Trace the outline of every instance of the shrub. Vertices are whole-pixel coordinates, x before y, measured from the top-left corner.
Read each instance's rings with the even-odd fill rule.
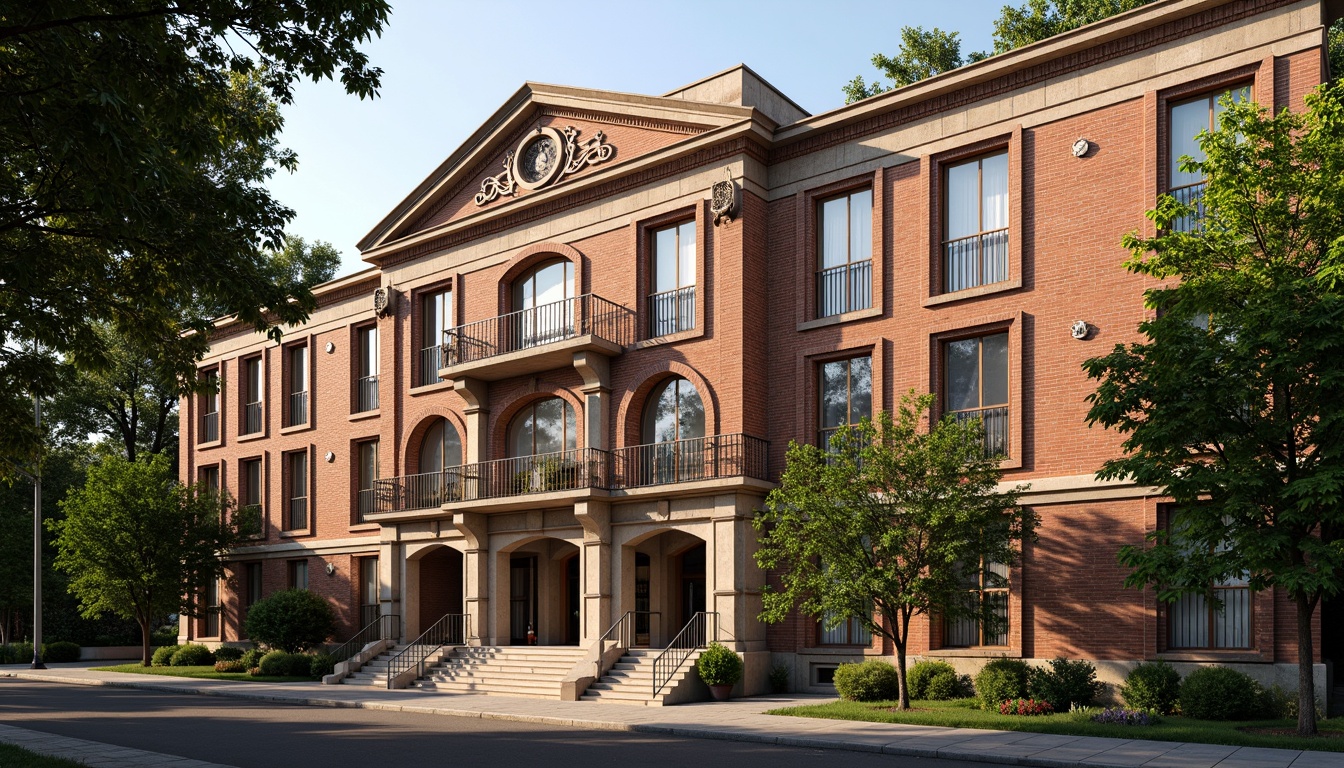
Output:
[[[1263,710],[1271,717],[1279,719],[1286,719],[1297,720],[1299,712],[1299,702],[1297,692],[1287,690],[1276,684],[1264,690],[1264,699]],[[1318,721],[1324,718],[1323,708],[1318,698],[1315,708]]]
[[[968,675],[959,675],[953,673],[943,672],[933,676],[928,681],[926,693],[926,699],[936,701],[947,701],[970,698],[974,696],[974,690],[971,679]]]
[[[333,655],[326,653],[317,653],[310,657],[309,662],[309,667],[307,674],[315,678],[320,678],[326,675],[333,674],[336,661]]]
[[[1061,658],[1055,658],[1046,667],[1034,668],[1030,672],[1029,685],[1032,696],[1049,702],[1055,711],[1066,711],[1076,704],[1088,707],[1103,691],[1105,686],[1096,679],[1096,671],[1093,664],[1085,660],[1071,661]]]
[[[876,659],[872,659],[860,663],[840,664],[834,673],[834,683],[841,699],[863,702],[893,700],[899,698],[899,683],[898,672],[892,664]]]
[[[239,660],[245,669],[250,670],[254,668],[259,667],[260,661],[264,654],[260,649],[253,648],[248,650],[243,653]]]
[[[1147,710],[1116,708],[1108,708],[1090,717],[1091,721],[1102,724],[1112,724],[1146,726],[1158,724],[1161,720],[1159,716]]]
[[[974,688],[982,710],[994,711],[1005,701],[1025,698],[1028,694],[1029,666],[1021,660],[1001,658],[990,661],[974,678]]]
[[[65,641],[59,641],[44,645],[43,659],[47,662],[58,663],[66,663],[78,661],[80,654],[80,647],[77,643]]]
[[[170,666],[173,657],[179,646],[171,645],[158,648],[152,653],[151,662],[153,666]]]
[[[1042,700],[1018,698],[1001,702],[998,709],[1001,715],[1035,716],[1052,714],[1054,710],[1050,703]]]
[[[696,668],[702,681],[707,685],[734,685],[740,679],[742,671],[742,661],[740,656],[729,648],[718,643],[711,643],[696,661]]]
[[[1246,720],[1256,716],[1264,700],[1264,694],[1259,684],[1247,675],[1225,667],[1212,666],[1198,669],[1186,676],[1180,687],[1179,700],[1182,714],[1188,717],[1207,720]]]
[[[928,699],[928,691],[929,681],[934,677],[941,674],[951,674],[955,677],[955,670],[949,663],[938,661],[921,661],[911,666],[907,671],[906,677],[907,687],[910,698],[923,700]]]
[[[247,668],[243,665],[241,661],[235,660],[217,660],[214,666],[215,672],[228,673],[238,673],[245,672]]]
[[[336,631],[335,618],[329,601],[314,593],[301,589],[290,589],[275,593],[259,601],[249,609],[246,621],[246,633],[248,637],[272,649],[294,652],[302,651],[322,644]]]
[[[244,649],[234,646],[222,646],[214,650],[214,654],[217,661],[235,661],[241,659],[244,653]]]
[[[769,682],[772,692],[776,694],[781,694],[788,693],[791,686],[791,670],[789,666],[783,663],[777,663],[772,666],[769,676]]]
[[[261,675],[272,676],[288,676],[291,668],[291,657],[295,655],[282,650],[276,650],[265,654],[260,660],[258,665]]]
[[[178,644],[178,628],[174,626],[154,631],[151,635],[151,645],[156,646],[174,646]]]
[[[247,669],[247,674],[250,676],[260,676],[263,674],[259,666],[255,666]]]
[[[171,657],[170,666],[209,666],[215,664],[215,658],[212,652],[203,645],[189,644],[178,647]]]
[[[1181,678],[1178,672],[1164,661],[1138,664],[1127,676],[1119,691],[1122,699],[1130,709],[1148,710],[1165,715],[1173,712],[1179,696]]]

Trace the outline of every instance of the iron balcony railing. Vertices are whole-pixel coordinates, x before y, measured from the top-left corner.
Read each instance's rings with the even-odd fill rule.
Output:
[[[448,501],[456,501],[461,499],[460,484],[461,478],[456,466],[442,471],[375,480],[371,496],[373,506],[369,511],[376,513],[399,512],[438,508]],[[361,514],[367,514],[363,505],[364,491],[361,491]]]
[[[357,519],[361,522],[365,521],[366,515],[377,513],[377,499],[380,492],[376,483],[381,481],[374,480],[374,488],[360,489],[357,493]]]
[[[1006,228],[949,241],[944,244],[943,293],[949,293],[1009,280],[1009,233]]]
[[[264,535],[264,512],[262,506],[258,503],[253,503],[240,506],[235,513],[235,518],[239,534],[249,538],[257,538]]]
[[[593,488],[602,489],[609,488],[609,455],[603,450],[587,448],[497,460],[446,469],[444,487],[446,497],[454,501],[472,501],[558,491]]]
[[[1008,457],[1010,441],[1009,437],[1010,415],[1008,406],[1001,406],[973,410],[959,411],[952,414],[959,422],[979,418],[983,429],[983,441],[985,456]]]
[[[816,274],[817,302],[817,317],[826,317],[872,307],[872,260],[863,260],[820,270]]]
[[[412,669],[416,669],[416,678],[424,677],[427,660],[439,649],[448,645],[464,645],[468,636],[469,622],[469,614],[449,614],[444,616],[401,651],[389,660],[387,672],[387,688],[392,690],[394,681],[401,675]]]
[[[244,414],[244,430],[243,434],[253,434],[261,431],[262,427],[263,413],[263,405],[261,401],[245,403]]]
[[[696,290],[694,285],[659,293],[653,294],[648,297],[650,317],[650,337],[654,338],[692,329],[696,321]]]
[[[219,440],[219,413],[216,411],[203,414],[201,427],[202,431],[201,442],[213,442]]]
[[[425,386],[440,383],[439,369],[443,367],[443,346],[435,345],[421,349],[420,354],[419,386]]]
[[[357,379],[357,393],[356,412],[364,412],[379,409],[378,375],[374,374]]]
[[[307,497],[299,497],[289,499],[287,525],[286,530],[297,530],[308,528],[307,509]]]
[[[717,640],[718,630],[718,612],[699,612],[694,614],[682,630],[661,653],[654,658],[653,667],[653,696],[657,695],[673,678],[681,667],[696,650],[706,647],[708,643]]]
[[[536,347],[578,336],[591,335],[621,346],[633,343],[633,311],[591,293],[455,327],[445,331],[442,349],[442,367],[449,367]]]
[[[621,448],[613,452],[612,482],[614,488],[630,488],[740,476],[768,480],[768,441],[741,433],[735,433]]]
[[[380,640],[394,640],[400,635],[400,616],[394,614],[378,615],[378,605],[362,606],[361,613],[362,628],[351,638],[330,652],[336,664],[347,661],[358,653],[368,644]],[[370,612],[364,609],[374,609]]]
[[[1171,222],[1170,229],[1175,232],[1197,232],[1201,227],[1205,212],[1204,197],[1207,185],[1206,181],[1173,189],[1168,193],[1180,203],[1195,207],[1195,212]]]
[[[300,391],[292,392],[289,397],[289,426],[303,425],[308,423],[308,391]]]

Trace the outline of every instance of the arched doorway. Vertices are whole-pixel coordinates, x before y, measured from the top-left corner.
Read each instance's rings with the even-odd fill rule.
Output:
[[[703,479],[705,475],[708,449],[705,439],[706,422],[704,405],[699,393],[688,379],[679,376],[665,380],[652,391],[645,407],[641,425],[641,437],[645,455],[641,457],[641,484],[647,485]]]
[[[429,426],[419,445],[418,456],[418,481],[412,491],[417,494],[420,508],[439,506],[446,501],[461,499],[458,472],[452,470],[461,466],[463,453],[461,437],[455,425],[444,417],[438,417]]]
[[[499,584],[501,607],[496,613],[496,642],[518,645],[578,645],[581,639],[579,619],[580,606],[579,551],[576,544],[557,538],[539,536],[508,547],[499,553],[497,564],[501,576]]]
[[[573,263],[566,259],[558,258],[540,263],[513,281],[511,298],[513,311],[509,330],[514,350],[547,343],[569,337],[574,333],[574,310],[570,301],[573,297]]]
[[[665,647],[697,613],[707,610],[707,586],[709,580],[706,540],[683,530],[663,530],[634,540],[622,547],[621,611],[634,610],[635,646]]]
[[[418,577],[416,581],[418,604],[416,634],[423,632],[444,616],[450,614],[460,614],[464,613],[463,586],[463,554],[457,550],[443,545],[432,549],[416,560],[418,564]]]

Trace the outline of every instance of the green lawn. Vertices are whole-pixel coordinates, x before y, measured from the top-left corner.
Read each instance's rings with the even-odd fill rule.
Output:
[[[144,667],[139,662],[113,666],[92,668],[96,671],[100,671],[180,677],[248,682],[313,682],[313,677],[272,676],[251,676],[245,673],[226,673],[216,672],[212,666],[158,666]]]
[[[4,768],[83,768],[83,764],[63,759],[42,756],[25,749],[7,744],[0,744],[0,765]]]
[[[1334,734],[1311,739],[1288,736],[1266,735],[1242,732],[1239,728],[1295,728],[1295,721],[1275,720],[1235,723],[1197,720],[1179,717],[1165,717],[1160,724],[1149,726],[1101,725],[1065,713],[1043,716],[1007,716],[975,709],[973,700],[956,701],[916,701],[909,712],[893,712],[894,702],[862,703],[844,701],[772,710],[769,714],[793,716],[955,727],[967,727],[1084,736],[1099,736],[1278,748],[1344,751],[1344,717],[1320,721],[1321,732]]]

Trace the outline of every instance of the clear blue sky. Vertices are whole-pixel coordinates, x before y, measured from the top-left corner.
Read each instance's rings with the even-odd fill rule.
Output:
[[[301,237],[331,241],[344,254],[343,275],[365,267],[354,244],[527,80],[657,95],[743,61],[814,115],[843,104],[840,87],[858,73],[869,79],[876,73],[869,60],[874,52],[893,53],[900,27],[911,24],[960,31],[964,52],[989,49],[992,21],[1006,0],[891,0],[864,3],[841,0],[778,1],[700,0],[556,3],[530,0],[439,1],[395,0],[390,22],[382,37],[364,46],[374,64],[385,70],[380,98],[363,101],[346,94],[337,82],[303,83],[285,114],[284,144],[298,153],[300,166],[295,174],[279,171],[270,186],[276,197],[298,213],[288,230]]]

